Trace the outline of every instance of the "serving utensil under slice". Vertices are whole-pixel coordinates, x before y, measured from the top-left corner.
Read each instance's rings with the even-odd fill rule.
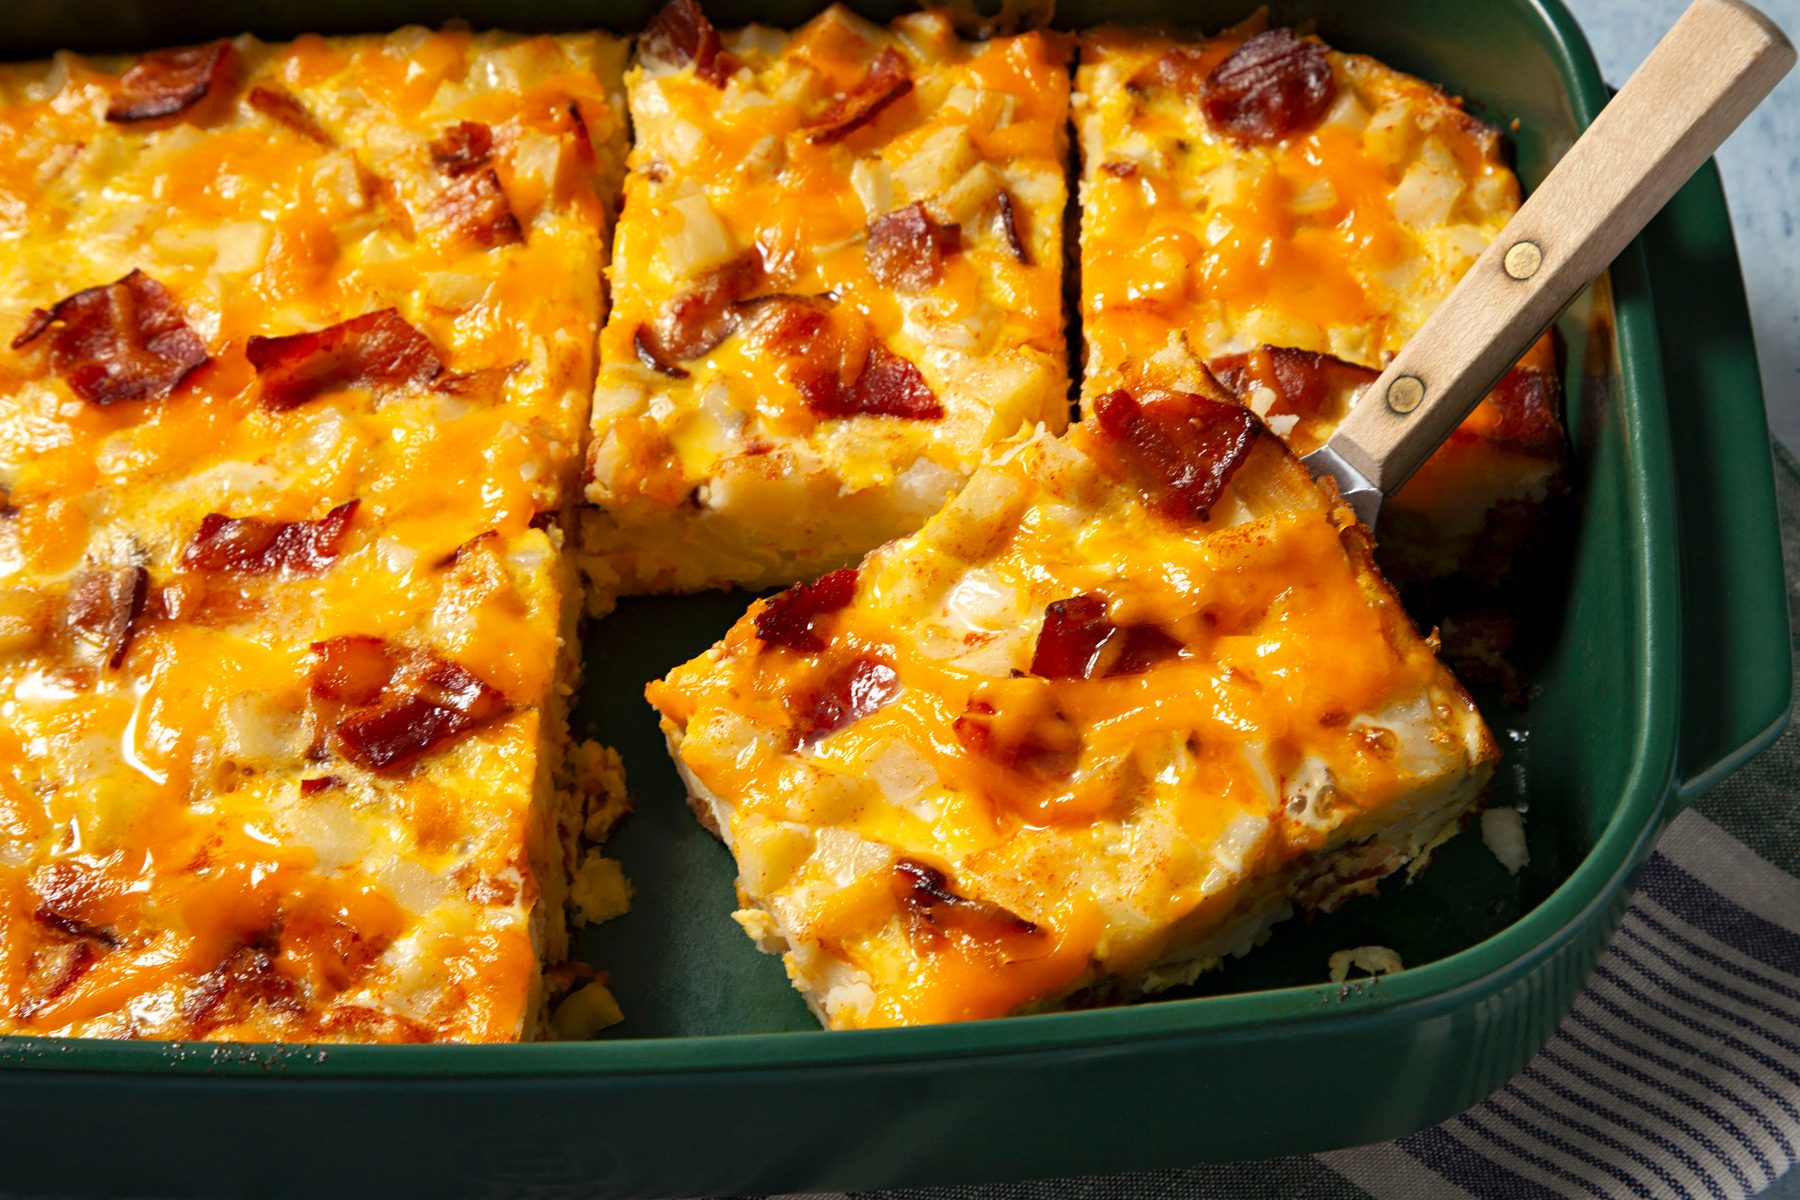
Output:
[[[1328,442],[1302,459],[1316,477],[1330,475],[1363,524],[1375,526],[1383,497],[1396,492],[1457,427],[1494,383],[1580,289],[1611,262],[1794,65],[1797,53],[1787,38],[1763,13],[1737,0],[1695,0],[1469,271],[1370,387]]]

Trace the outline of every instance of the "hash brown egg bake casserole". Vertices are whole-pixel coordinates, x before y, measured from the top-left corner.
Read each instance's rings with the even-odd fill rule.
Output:
[[[619,756],[568,731],[582,664],[579,622],[626,594],[775,586],[709,651],[648,688],[699,816],[738,857],[737,918],[832,1028],[980,1018],[1159,991],[1252,946],[1293,909],[1327,909],[1426,859],[1477,807],[1498,753],[1476,709],[1386,582],[1479,590],[1532,542],[1563,483],[1554,361],[1541,342],[1390,506],[1379,545],[1298,466],[1519,204],[1498,134],[1433,87],[1295,32],[1249,23],[1210,39],[1122,29],[965,38],[935,12],[875,25],[835,5],[796,30],[716,30],[694,0],[672,0],[634,41],[594,32],[529,37],[446,28],[266,45],[249,36],[140,57],[0,66],[0,730],[0,1033],[195,1040],[482,1041],[586,1035],[621,1018],[601,975],[571,959],[571,927],[624,912],[631,887],[596,847],[627,806]]]

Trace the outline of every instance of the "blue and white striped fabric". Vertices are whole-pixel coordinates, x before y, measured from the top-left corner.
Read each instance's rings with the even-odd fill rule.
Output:
[[[1520,1075],[1496,1094],[1451,1121],[1392,1143],[1323,1155],[1319,1160],[1381,1200],[1549,1200],[1563,1197],[1728,1200],[1757,1195],[1800,1158],[1800,882],[1764,860],[1698,812],[1677,820],[1645,868],[1637,896],[1592,980],[1554,1038]]]
[[[867,1194],[858,1200],[1300,1200],[1689,1200],[1739,1200],[1764,1193],[1800,1160],[1800,733],[1791,725],[1773,747],[1672,823],[1650,859],[1617,935],[1559,1031],[1521,1074],[1492,1096],[1445,1123],[1390,1143],[1313,1156],[1122,1175],[944,1189],[907,1189]],[[1790,601],[1800,631],[1800,464],[1779,448],[1777,476]],[[1781,1196],[1800,1198],[1798,1172],[1776,1186]]]

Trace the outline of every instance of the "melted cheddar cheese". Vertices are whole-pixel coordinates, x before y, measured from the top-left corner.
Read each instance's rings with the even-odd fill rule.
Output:
[[[1468,697],[1433,656],[1370,563],[1366,533],[1327,501],[1277,439],[1259,434],[1206,520],[1173,518],[1120,474],[1112,436],[1087,420],[1059,439],[1042,430],[999,451],[919,533],[874,551],[861,564],[755,605],[718,645],[648,689],[697,808],[739,860],[740,921],[764,949],[783,953],[789,975],[826,1025],[845,1028],[993,1017],[1057,1005],[1080,991],[1129,996],[1186,981],[1228,953],[1244,953],[1293,900],[1326,909],[1447,838],[1481,792],[1498,752]],[[1068,668],[1070,637],[1082,655],[1120,637],[1111,668]]]
[[[1042,421],[1060,429],[1068,413],[1061,299],[1068,44],[1048,32],[964,43],[940,14],[910,15],[882,29],[834,6],[791,34],[756,26],[724,35],[718,60],[661,55],[654,25],[627,80],[635,135],[611,274],[613,293],[594,408],[587,497],[596,507],[583,543],[601,591],[688,590],[730,583],[765,587],[842,563],[921,524],[970,473],[988,446]],[[872,353],[906,376],[926,415],[899,415],[879,397],[835,407],[808,392],[796,372],[820,370],[816,343],[786,352],[769,328],[771,308],[809,305],[833,342],[826,367],[849,389]],[[726,271],[749,269],[724,301],[728,335],[695,339],[660,362],[645,344]],[[942,246],[899,238],[884,263],[872,228],[888,217],[929,221]],[[855,121],[832,124],[883,78],[894,86]]]
[[[0,364],[0,1032],[188,1039],[506,1040],[534,1034],[543,1020],[541,966],[565,958],[564,880],[582,815],[558,791],[578,604],[557,521],[574,488],[596,361],[609,207],[624,159],[623,43],[602,33],[533,38],[411,28],[383,37],[215,44],[196,101],[179,77],[121,120],[142,67],[72,57],[0,72],[0,329],[19,337]],[[372,722],[360,759],[335,740],[320,665],[334,641],[366,665],[410,663],[433,691],[406,694],[398,665],[380,695],[414,725]],[[412,334],[403,361],[388,344],[350,336],[338,359],[311,335],[389,308]],[[143,367],[174,344],[205,360],[176,383],[136,397]],[[308,356],[282,399],[265,356],[297,343]],[[156,305],[171,306],[187,333],[140,339]],[[57,303],[138,272],[153,283],[111,288],[102,307]],[[352,501],[348,525],[327,537],[319,522]]]
[[[1087,398],[1139,379],[1185,388],[1203,367],[1270,347],[1324,354],[1379,373],[1517,210],[1521,193],[1496,129],[1468,115],[1456,98],[1367,57],[1322,50],[1331,83],[1322,111],[1278,139],[1245,139],[1210,119],[1204,101],[1212,74],[1262,29],[1260,18],[1215,37],[1195,41],[1109,27],[1082,35],[1073,106],[1082,152],[1081,304]],[[1399,583],[1463,576],[1485,584],[1503,576],[1540,536],[1545,503],[1560,487],[1563,457],[1552,346],[1546,334],[1519,364],[1541,385],[1523,409],[1519,391],[1500,391],[1477,407],[1459,432],[1384,509],[1380,558]],[[1360,392],[1340,378],[1322,399],[1300,403],[1269,386],[1247,386],[1241,395],[1300,454],[1324,443]]]

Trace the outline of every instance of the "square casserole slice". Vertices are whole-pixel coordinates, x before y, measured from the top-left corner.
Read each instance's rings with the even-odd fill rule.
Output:
[[[1223,395],[1116,391],[1060,439],[1043,430],[1000,452],[924,528],[848,567],[754,605],[719,644],[648,690],[698,812],[736,854],[741,924],[765,950],[782,953],[790,977],[825,1025],[849,1028],[981,1018],[1147,993],[1190,980],[1228,954],[1244,954],[1295,907],[1327,910],[1406,864],[1416,871],[1472,810],[1498,753],[1469,696],[1432,654],[1372,564],[1368,537],[1249,411]]]
[[[966,43],[941,15],[916,14],[879,28],[835,5],[791,34],[760,27],[719,35],[690,0],[674,0],[645,31],[627,85],[635,136],[611,275],[613,291],[594,410],[584,551],[600,594],[781,584],[851,561],[888,538],[913,531],[966,479],[988,447],[1040,422],[1061,429],[1069,408],[1061,303],[1069,44],[1048,32]]]
[[[623,43],[599,33],[535,38],[411,28],[386,36],[265,45],[248,38],[110,63],[70,57],[0,70],[0,328],[0,486],[0,1032],[188,1039],[509,1040],[543,1028],[544,967],[566,959],[564,900],[583,816],[578,791],[561,786],[580,588],[559,550],[561,509],[573,499],[593,379],[610,197],[624,159]],[[590,776],[606,755],[586,747]]]
[[[1082,35],[1074,107],[1082,154],[1082,309],[1087,397],[1139,380],[1177,387],[1206,365],[1303,454],[1327,439],[1356,396],[1431,312],[1517,209],[1521,196],[1498,130],[1466,113],[1458,99],[1366,56],[1342,53],[1288,31],[1248,24],[1211,39],[1178,39],[1137,30],[1101,29]],[[1383,511],[1379,558],[1390,577],[1402,585],[1454,577],[1486,587],[1508,576],[1544,537],[1548,503],[1561,489],[1564,454],[1552,347],[1547,334]]]

